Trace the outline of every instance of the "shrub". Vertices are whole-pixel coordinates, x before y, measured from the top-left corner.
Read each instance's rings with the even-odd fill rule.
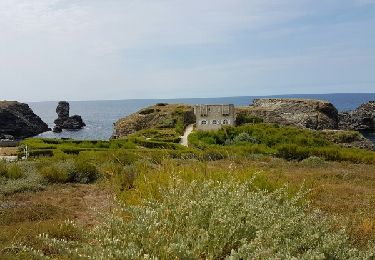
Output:
[[[60,161],[56,162],[53,161],[42,165],[39,169],[40,175],[44,177],[48,182],[53,183],[67,183],[71,182],[76,183],[90,183],[96,180],[99,175],[98,171],[95,166],[84,160],[80,158],[76,158],[75,160]]]
[[[7,164],[4,160],[0,160],[0,177],[6,177],[8,172]]]
[[[72,172],[74,168],[73,162],[69,161],[65,161],[67,162],[58,162],[53,164],[42,166],[39,170],[40,175],[48,181],[48,182],[53,183],[67,183],[71,181],[72,177]]]
[[[308,149],[301,147],[297,145],[291,144],[285,144],[277,147],[277,151],[276,155],[281,158],[288,160],[302,160],[308,158],[310,154],[309,153]]]
[[[242,113],[241,113],[236,116],[235,124],[239,126],[245,124],[250,124],[248,123],[254,124],[263,123],[263,119],[255,116],[249,115]]]
[[[373,250],[359,250],[351,246],[344,231],[336,231],[330,224],[326,217],[318,211],[308,211],[305,206],[301,203],[302,193],[290,199],[284,188],[271,193],[253,190],[251,183],[239,184],[232,182],[216,182],[208,181],[201,183],[194,182],[187,184],[175,179],[170,186],[160,191],[161,197],[157,200],[144,201],[144,205],[123,207],[123,211],[118,214],[107,216],[105,225],[98,226],[91,232],[85,235],[87,243],[77,243],[45,238],[49,245],[59,248],[69,258],[75,259],[81,256],[92,259],[271,259],[369,259],[375,255]]]
[[[20,179],[20,178],[24,177],[24,172],[20,165],[16,163],[8,163],[2,160],[0,160],[0,177],[3,177],[9,179]]]
[[[306,159],[302,160],[301,163],[307,165],[305,166],[313,167],[317,167],[324,166],[328,163],[325,160],[319,157],[315,156],[311,156]]]
[[[42,184],[42,179],[36,170],[34,164],[29,162],[18,162],[10,167],[10,175],[17,178],[10,178],[6,177],[3,181],[0,180],[0,195],[8,195],[19,192],[26,191],[35,191],[45,188]],[[0,169],[2,164],[0,161]],[[9,173],[7,170],[7,176]]]
[[[29,152],[29,156],[32,157],[52,157],[54,153],[53,150],[49,149],[40,149],[38,150],[32,150]]]
[[[155,112],[155,109],[151,108],[147,108],[142,110],[139,112],[139,114],[144,115],[146,115],[151,114]]]
[[[74,166],[73,172],[71,172],[71,177],[70,181],[72,182],[83,183],[89,183],[93,182],[98,178],[99,174],[98,170],[97,170],[96,166],[86,161],[77,159],[74,164],[75,168]]]
[[[9,165],[8,168],[7,178],[12,179],[19,179],[25,176],[24,175],[23,169],[17,164],[13,163]]]

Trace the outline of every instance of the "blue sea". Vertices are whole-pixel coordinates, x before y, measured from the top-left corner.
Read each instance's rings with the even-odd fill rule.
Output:
[[[314,94],[263,96],[249,96],[233,97],[211,98],[166,99],[150,99],[101,101],[70,101],[70,107],[71,115],[77,114],[82,116],[87,126],[83,129],[78,131],[64,131],[60,133],[47,132],[40,135],[40,137],[53,138],[70,138],[84,140],[97,139],[106,140],[110,138],[113,132],[113,124],[119,119],[137,111],[142,108],[161,102],[171,103],[200,104],[222,104],[231,103],[237,106],[245,106],[251,104],[254,98],[303,98],[327,100],[333,103],[339,111],[353,110],[362,104],[375,99],[375,93],[366,93],[354,94]],[[54,102],[34,102],[28,103],[35,113],[41,117],[52,129],[54,125],[53,121],[58,117],[55,112],[58,101]],[[370,133],[366,136],[375,142],[375,133]]]

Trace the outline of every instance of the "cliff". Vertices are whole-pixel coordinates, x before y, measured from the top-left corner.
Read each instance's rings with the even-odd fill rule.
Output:
[[[34,114],[34,113],[27,104],[21,103],[14,101],[0,101],[0,135],[8,135],[12,136],[17,139],[29,137],[34,136],[49,130],[48,125],[42,121],[40,117]]]
[[[161,103],[144,109],[119,120],[117,122],[115,125],[114,133],[112,137],[117,138],[125,137],[138,131],[150,128],[157,128],[161,129],[170,128],[175,128],[179,122],[183,128],[190,124],[195,123],[195,117],[194,112],[192,107],[187,105],[171,104],[167,104]]]
[[[275,123],[283,125],[291,125],[304,128],[308,128],[317,130],[330,129],[338,129],[338,111],[332,104],[326,101],[302,99],[257,99],[248,107],[242,107],[237,109],[237,115],[244,115],[261,118],[266,123]]]
[[[371,101],[362,105],[356,109],[352,111],[348,112],[343,112],[339,114],[339,128],[342,129],[349,130],[364,131],[375,132],[375,101]]]

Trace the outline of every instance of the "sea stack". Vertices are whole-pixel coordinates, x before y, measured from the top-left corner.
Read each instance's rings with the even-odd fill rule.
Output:
[[[69,116],[70,110],[70,106],[68,102],[66,101],[60,101],[57,106],[56,111],[58,118],[54,121],[55,125],[54,129],[52,130],[57,133],[61,133],[63,129],[70,130],[77,130],[81,129],[86,125],[83,121],[81,116],[77,115],[71,116],[72,117]]]

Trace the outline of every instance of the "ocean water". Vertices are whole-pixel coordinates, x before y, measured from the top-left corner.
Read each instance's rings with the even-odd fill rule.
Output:
[[[304,98],[328,100],[334,104],[339,111],[343,111],[355,109],[360,105],[371,100],[375,100],[375,93],[365,94],[350,94],[294,95],[264,96],[260,97],[252,96],[234,97],[212,98],[169,99],[147,99],[129,100],[107,101],[70,101],[70,115],[76,114],[81,115],[87,126],[83,129],[78,131],[64,131],[61,133],[45,132],[38,137],[55,138],[70,138],[82,140],[86,140],[97,139],[106,140],[110,138],[113,132],[113,124],[119,119],[137,111],[142,108],[160,102],[193,104],[221,104],[232,103],[238,106],[243,106],[251,104],[253,99],[267,97],[300,98]],[[38,115],[53,129],[54,124],[53,122],[57,116],[55,111],[58,102],[33,102],[28,103],[33,110]],[[367,138],[371,138],[375,142],[375,134],[368,134]]]

